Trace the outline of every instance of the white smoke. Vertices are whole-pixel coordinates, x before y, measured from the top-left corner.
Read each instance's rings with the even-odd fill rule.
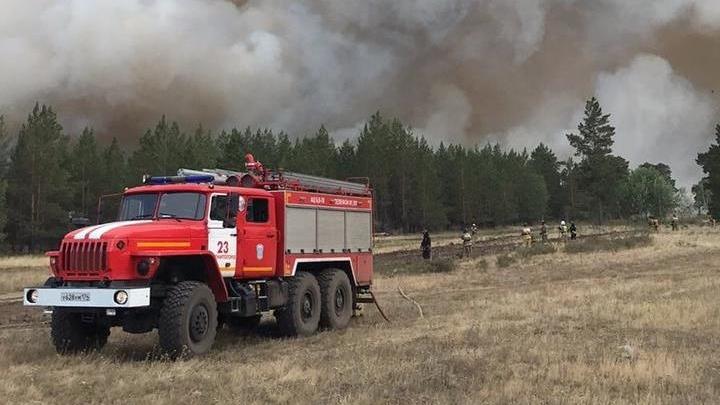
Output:
[[[361,1],[313,0],[290,2],[275,0],[93,0],[0,0],[4,11],[0,16],[0,113],[19,123],[36,100],[55,106],[70,134],[89,124],[100,134],[134,140],[163,113],[187,126],[202,122],[207,129],[234,126],[269,126],[301,137],[323,124],[344,139],[376,110],[400,117],[436,145],[441,140],[471,145],[493,139],[516,147],[533,146],[542,141],[569,154],[564,134],[577,125],[578,109],[597,90],[604,107],[618,117],[617,152],[636,162],[647,156],[621,132],[626,129],[636,139],[640,130],[631,120],[654,120],[651,96],[694,103],[696,110],[683,109],[681,102],[666,105],[663,114],[687,114],[693,119],[678,118],[667,122],[686,126],[694,141],[679,153],[660,153],[688,183],[698,172],[690,167],[695,153],[710,137],[711,114],[706,112],[712,102],[696,85],[693,71],[715,72],[720,66],[704,66],[680,72],[671,56],[656,52],[661,59],[639,56],[657,48],[657,34],[671,26],[676,30],[715,38],[720,27],[720,0],[375,0]],[[643,134],[643,142],[670,146],[668,132],[659,129]],[[631,96],[618,90],[637,81],[645,83]]]
[[[615,146],[632,164],[637,165],[647,162],[655,163],[662,162],[671,164],[674,172],[681,185],[689,186],[700,177],[700,169],[694,162],[696,154],[707,147],[706,143],[708,134],[712,133],[713,119],[717,117],[717,110],[708,94],[698,91],[685,79],[676,75],[667,61],[654,55],[639,55],[626,67],[610,73],[603,73],[598,77],[597,92],[600,101],[607,106],[606,112],[611,114],[617,133]]]

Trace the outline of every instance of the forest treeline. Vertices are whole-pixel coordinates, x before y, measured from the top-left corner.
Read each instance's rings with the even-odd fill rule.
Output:
[[[383,117],[379,112],[370,117],[356,138],[337,145],[323,125],[315,134],[297,138],[267,129],[237,128],[214,132],[199,126],[190,132],[163,117],[140,137],[137,145],[122,145],[117,138],[102,146],[91,128],[70,136],[64,132],[53,108],[37,104],[16,134],[9,134],[0,117],[0,228],[5,249],[32,251],[55,247],[63,233],[68,232],[71,217],[87,217],[96,221],[98,196],[122,192],[124,187],[138,185],[143,174],[174,174],[178,168],[218,168],[243,170],[245,153],[251,152],[267,166],[335,178],[368,177],[375,191],[376,207],[376,230],[381,231],[415,231],[425,228],[436,230],[476,223],[482,227],[560,219],[601,221],[650,215],[665,217],[680,206],[692,206],[677,189],[668,165],[648,163],[632,169],[625,159],[612,153],[615,131],[609,115],[603,113],[600,104],[594,98],[587,101],[584,117],[575,133],[567,134],[567,140],[577,153],[563,161],[546,145],[540,144],[530,151],[505,149],[496,144],[472,147],[440,144],[435,148],[399,119]],[[697,160],[711,171],[718,165],[716,177],[710,175],[694,189],[698,213],[711,203],[712,187],[720,187],[720,149],[717,145]],[[108,221],[115,214],[106,208],[101,216]]]

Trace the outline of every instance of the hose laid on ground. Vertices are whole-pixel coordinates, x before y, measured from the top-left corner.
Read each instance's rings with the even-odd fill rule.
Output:
[[[417,308],[418,309],[420,318],[423,319],[424,317],[422,306],[416,301],[405,294],[405,293],[399,285],[397,289],[401,296],[408,301],[414,304]]]
[[[391,322],[386,315],[380,306],[372,290],[369,291],[369,292],[379,312],[384,319],[389,323],[391,323]]]

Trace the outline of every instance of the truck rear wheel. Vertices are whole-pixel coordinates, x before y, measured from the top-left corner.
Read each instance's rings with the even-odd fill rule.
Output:
[[[179,283],[168,290],[161,309],[158,325],[160,345],[164,352],[173,357],[200,355],[209,351],[213,344],[216,336],[218,319],[217,312],[217,305],[213,294],[206,284],[194,281],[187,281]]]
[[[84,320],[81,313],[72,312],[64,308],[55,308],[52,314],[51,327],[51,337],[57,352],[61,354],[72,353],[101,349],[107,342],[110,331],[109,325],[102,322],[96,317]]]
[[[321,311],[320,326],[329,329],[343,329],[347,327],[352,316],[353,308],[352,286],[346,273],[338,269],[328,269],[321,272],[318,278],[321,292]]]
[[[298,272],[295,276],[290,279],[288,283],[288,300],[285,307],[275,312],[279,328],[282,334],[288,336],[307,336],[316,332],[319,324],[321,309],[321,299],[320,288],[316,279],[312,274],[305,272]]]

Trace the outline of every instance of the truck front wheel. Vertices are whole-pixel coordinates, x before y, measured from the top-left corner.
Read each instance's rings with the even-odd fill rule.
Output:
[[[277,319],[279,328],[282,334],[286,336],[307,336],[316,332],[319,323],[321,308],[321,298],[320,289],[317,280],[312,274],[304,272],[299,272],[288,281],[288,300],[286,306],[282,309],[274,311]]]
[[[51,337],[57,352],[61,354],[72,353],[101,349],[107,342],[108,337],[110,333],[110,328],[108,324],[104,323],[96,317],[91,316],[84,319],[83,314],[76,312],[72,312],[64,308],[55,308],[52,314],[51,327]]]
[[[158,325],[160,346],[172,359],[181,356],[191,356],[204,354],[209,351],[215,341],[218,320],[217,313],[217,306],[212,292],[206,284],[194,281],[184,281],[169,289],[162,305]]]
[[[321,272],[319,276],[319,281],[321,292],[321,311],[320,326],[329,329],[343,329],[347,327],[352,316],[353,310],[353,301],[352,288],[348,277],[346,273],[337,269],[328,269]]]

